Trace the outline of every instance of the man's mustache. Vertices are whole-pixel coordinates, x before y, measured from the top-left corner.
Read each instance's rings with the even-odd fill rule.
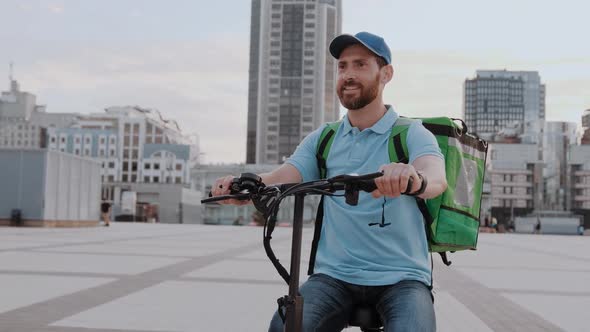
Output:
[[[359,83],[354,81],[347,81],[342,85],[342,89],[350,87],[362,87],[362,84]]]

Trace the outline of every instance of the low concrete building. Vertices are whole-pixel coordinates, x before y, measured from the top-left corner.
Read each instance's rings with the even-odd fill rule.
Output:
[[[202,196],[200,192],[187,188],[181,184],[167,183],[169,184],[157,183],[115,183],[113,211],[113,218],[118,221],[121,214],[121,193],[125,191],[131,191],[136,192],[137,197],[136,212],[135,218],[130,220],[125,217],[124,221],[149,221],[150,216],[145,216],[145,210],[149,205],[154,211],[155,215],[153,216],[157,222],[166,223],[184,223],[199,224],[203,222],[200,200]]]
[[[253,164],[229,164],[227,165],[196,165],[191,171],[191,187],[204,194],[201,198],[205,198],[211,190],[211,186],[217,178],[229,175],[239,176],[242,173],[250,173],[259,174],[268,172],[278,167],[277,165],[265,164],[261,165]],[[255,208],[251,205],[241,206],[209,204],[203,204],[203,219],[205,224],[248,224],[254,221],[253,219]],[[320,196],[305,196],[304,207],[304,223],[309,223],[315,219],[318,204]],[[282,204],[278,216],[278,223],[291,223],[293,216],[294,201],[292,197],[288,197]]]
[[[25,226],[93,226],[98,224],[100,215],[101,185],[100,171],[101,167],[100,163],[93,160],[59,152],[36,149],[0,149],[0,221],[0,225],[10,225],[12,210],[20,210]]]

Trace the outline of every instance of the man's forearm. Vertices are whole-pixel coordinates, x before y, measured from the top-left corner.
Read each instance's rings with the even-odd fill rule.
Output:
[[[302,178],[298,170],[293,166],[289,164],[284,164],[276,169],[270,172],[258,175],[262,178],[262,182],[267,185],[283,183],[298,183],[302,181]]]
[[[445,167],[444,160],[435,156],[425,156],[417,159],[413,164],[414,168],[424,176],[427,180],[427,184],[425,192],[417,196],[426,199],[437,197],[446,190],[447,186]]]

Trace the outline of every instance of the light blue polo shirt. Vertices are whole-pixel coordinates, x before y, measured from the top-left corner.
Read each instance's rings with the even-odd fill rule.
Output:
[[[430,263],[423,219],[414,197],[403,196],[385,199],[385,223],[392,223],[387,227],[369,226],[369,223],[380,223],[384,198],[375,199],[368,193],[360,192],[358,206],[351,206],[345,203],[344,197],[324,197],[324,216],[314,272],[325,274],[352,284],[372,286],[394,284],[402,280],[416,280],[431,285]],[[327,176],[332,177],[337,175],[354,173],[361,174],[376,172],[381,165],[389,163],[388,140],[392,127],[399,115],[388,105],[388,110],[382,118],[370,128],[362,131],[350,124],[348,117],[344,117],[337,131],[327,159]],[[319,176],[316,155],[317,144],[324,125],[304,138],[293,154],[286,162],[298,169],[304,181],[317,180]],[[407,143],[410,164],[420,156],[431,155],[443,158],[435,138],[419,121],[414,121],[408,130]]]

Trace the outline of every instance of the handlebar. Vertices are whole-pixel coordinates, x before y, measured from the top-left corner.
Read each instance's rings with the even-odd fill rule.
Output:
[[[246,200],[253,200],[256,206],[256,202],[269,197],[281,197],[299,194],[307,195],[311,194],[330,195],[337,191],[345,190],[345,194],[346,202],[351,205],[357,205],[359,191],[371,192],[377,189],[375,179],[383,175],[382,171],[363,175],[339,175],[331,178],[301,183],[294,183],[278,184],[266,186],[257,175],[250,173],[243,173],[238,177],[233,179],[230,186],[230,194],[221,196],[212,197],[211,193],[209,193],[209,198],[201,200],[203,204],[221,201],[229,199]],[[410,177],[408,184],[408,188],[412,187],[413,179]]]

